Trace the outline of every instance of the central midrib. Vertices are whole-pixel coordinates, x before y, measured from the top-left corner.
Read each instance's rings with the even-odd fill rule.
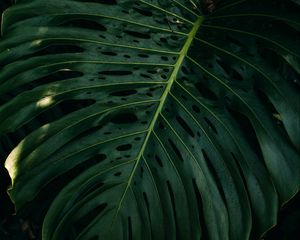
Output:
[[[175,65],[172,73],[169,79],[166,87],[159,101],[159,104],[155,113],[150,123],[146,137],[139,153],[137,157],[137,160],[130,175],[128,182],[120,200],[116,213],[111,225],[112,226],[117,216],[122,204],[124,198],[127,192],[127,191],[131,184],[132,179],[139,164],[152,132],[154,128],[158,118],[162,110],[166,100],[168,96],[182,64],[195,37],[203,21],[203,17],[199,17],[195,23],[194,24],[192,30],[191,30],[183,47],[180,52],[179,57]]]

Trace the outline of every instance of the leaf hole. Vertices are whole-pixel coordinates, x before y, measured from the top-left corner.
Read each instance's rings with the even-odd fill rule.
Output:
[[[136,94],[137,92],[138,91],[134,90],[128,89],[130,90],[125,90],[113,92],[108,95],[112,96],[128,96]]]
[[[167,43],[167,39],[165,38],[160,38],[160,41],[164,43]]]
[[[123,32],[129,35],[137,38],[146,39],[150,39],[151,37],[151,35],[147,33],[145,33],[134,31],[128,30],[124,30]]]
[[[149,17],[153,16],[152,12],[150,11],[144,10],[139,8],[133,7],[134,10],[140,14],[144,16]]]
[[[182,66],[181,69],[184,74],[188,75],[189,73],[188,69],[184,66]]]
[[[125,144],[118,146],[116,149],[116,150],[121,151],[127,151],[131,149],[132,148],[132,144]]]
[[[150,92],[149,91],[146,95],[150,97],[153,97],[153,94]]]
[[[124,71],[126,70],[122,71],[120,70],[117,70],[113,71],[102,71],[98,73],[101,74],[105,75],[118,76],[123,76],[130,75],[133,73],[130,71]]]
[[[195,106],[197,105],[192,105],[192,108],[194,112],[199,113],[200,113],[200,111],[199,107]]]
[[[47,84],[53,82],[60,81],[68,79],[81,77],[85,75],[82,72],[70,70],[66,71],[65,69],[61,69],[46,76],[35,80],[31,82],[31,84],[32,88],[45,84]]]
[[[128,240],[133,240],[132,227],[131,217],[128,217]]]
[[[116,115],[115,115],[111,120],[112,123],[117,124],[127,124],[136,122],[138,119],[136,115],[132,113],[120,113]]]
[[[66,21],[59,25],[60,26],[70,27],[81,28],[94,30],[101,31],[107,31],[107,28],[103,25],[95,21],[84,19],[71,19],[73,20]]]
[[[169,60],[168,57],[165,56],[161,56],[161,59],[164,61],[168,61]]]
[[[204,119],[208,125],[210,129],[212,129],[217,135],[218,133],[216,128],[210,120],[206,117],[204,117]]]
[[[183,100],[187,101],[188,100],[186,96],[182,94],[181,97]]]
[[[144,170],[143,166],[142,168],[141,166],[140,171],[141,169],[140,173],[140,177],[143,178]]]
[[[148,73],[152,74],[156,74],[158,72],[155,70],[147,70]]]
[[[163,167],[163,164],[159,156],[155,155],[155,158],[157,162],[160,167]]]
[[[104,55],[111,56],[117,56],[117,53],[111,52],[100,52]]]
[[[190,136],[194,138],[195,136],[192,130],[188,125],[185,120],[183,120],[180,116],[176,116],[176,119],[177,121],[180,125]]]
[[[167,76],[164,74],[162,74],[161,77],[163,79],[167,79]]]
[[[149,58],[149,55],[145,54],[138,54],[139,57],[144,58]]]
[[[231,77],[236,80],[239,81],[243,81],[243,79],[244,79],[242,75],[235,70],[232,70]]]
[[[103,125],[97,125],[99,126],[95,126],[91,127],[88,129],[84,131],[78,135],[77,134],[76,139],[84,138],[88,136],[97,132],[103,128]]]
[[[177,147],[171,139],[168,139],[168,141],[170,144],[174,152],[179,158],[181,162],[184,162],[184,160],[181,154],[181,153]]]
[[[107,160],[107,158],[106,154],[102,154],[100,153],[98,154],[97,154],[93,156],[88,160],[87,161],[93,165],[95,165],[105,160],[106,158]]]
[[[144,78],[151,79],[151,76],[150,76],[146,74],[141,73],[140,76]]]
[[[203,84],[199,82],[195,84],[195,86],[196,88],[203,97],[206,98],[210,100],[216,100],[218,99],[215,93],[206,86]]]
[[[161,130],[165,129],[165,127],[163,123],[161,122],[159,122],[158,126],[160,130],[161,128]]]

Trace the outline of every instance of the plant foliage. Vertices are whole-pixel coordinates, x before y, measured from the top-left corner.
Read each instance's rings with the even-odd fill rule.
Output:
[[[18,0],[16,5],[5,11],[2,18],[2,38],[0,44],[0,125],[1,141],[5,142],[6,152],[11,151],[4,163],[13,182],[8,192],[18,211],[39,213],[42,224],[42,239],[77,239],[88,240],[193,239],[231,240],[256,239],[275,224],[279,207],[298,193],[300,182],[300,113],[299,74],[300,70],[299,1],[220,1],[218,7],[187,0]]]

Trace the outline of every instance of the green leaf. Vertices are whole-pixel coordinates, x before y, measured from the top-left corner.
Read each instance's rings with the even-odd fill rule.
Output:
[[[300,182],[300,131],[299,58],[300,54],[299,33],[299,6],[292,2],[280,3],[269,1],[258,3],[250,0],[221,2],[214,13],[206,16],[197,1],[179,0],[108,0],[18,0],[17,4],[4,12],[0,45],[0,132],[5,139],[13,139],[15,147],[4,162],[13,182],[8,192],[18,211],[26,215],[39,215],[43,224],[42,239],[80,239],[84,240],[107,239],[112,240],[129,239],[196,239],[231,240],[256,239],[276,224],[279,207],[298,193]],[[279,4],[284,11],[277,11]]]

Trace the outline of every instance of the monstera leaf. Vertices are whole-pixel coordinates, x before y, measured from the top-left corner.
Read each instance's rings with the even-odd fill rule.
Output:
[[[12,150],[4,163],[13,182],[9,192],[18,212],[27,211],[27,215],[39,213],[42,224],[42,239],[114,240],[207,239],[234,240],[257,239],[276,223],[278,209],[298,192],[300,183],[300,108],[299,100],[300,44],[298,32],[300,28],[298,1],[220,1],[216,7],[218,1],[162,0],[21,0],[3,13],[0,64],[0,132],[5,151]]]

